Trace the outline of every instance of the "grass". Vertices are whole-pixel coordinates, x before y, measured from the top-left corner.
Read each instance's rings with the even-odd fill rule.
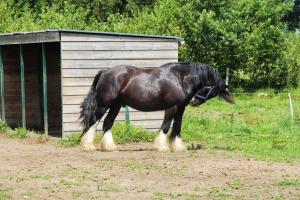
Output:
[[[74,133],[74,134],[68,136],[64,138],[62,138],[58,141],[58,145],[65,147],[70,147],[75,146],[79,144],[80,144],[80,135],[82,134],[78,133]]]
[[[16,138],[26,138],[28,135],[28,131],[26,129],[22,128],[17,128],[13,131],[6,132],[8,133],[8,137],[15,139]]]
[[[215,187],[213,187],[209,190],[208,195],[209,196],[214,199],[214,198],[218,198],[222,197],[224,198],[230,195],[227,194],[228,191],[226,189]]]
[[[0,120],[0,134],[3,134],[10,138],[14,139],[21,138],[26,138],[32,136],[36,136],[35,138],[36,142],[43,143],[48,141],[49,139],[48,135],[33,131],[29,130],[19,127],[14,129],[14,130],[9,127],[5,121]]]
[[[244,154],[254,156],[258,159],[276,161],[300,161],[300,122],[292,124],[290,117],[288,101],[286,95],[274,95],[265,97],[256,95],[241,95],[236,97],[236,105],[227,104],[217,99],[214,99],[199,107],[188,107],[185,113],[182,129],[182,133],[184,141],[200,141],[205,146],[210,149],[232,151],[238,151]],[[294,105],[299,105],[299,98],[294,101]],[[296,108],[296,113],[300,112]]]
[[[140,141],[146,142],[150,142],[154,140],[155,134],[142,128],[131,125],[130,126],[125,123],[121,123],[119,122],[114,125],[112,132],[113,130],[113,135],[114,139],[117,144],[122,144],[128,142],[142,142]],[[80,133],[76,133],[69,136],[65,138],[63,138],[58,141],[58,144],[65,147],[70,147],[75,146],[80,144]],[[101,142],[102,136],[102,132],[100,132],[96,134],[95,141],[96,144]]]
[[[0,122],[0,133],[6,133],[8,128],[7,124],[3,121],[1,119]]]
[[[130,162],[126,163],[126,167],[132,170],[133,171],[137,172],[143,170],[147,170],[156,169],[159,167],[151,163],[144,163],[133,161]]]
[[[199,199],[199,196],[185,192],[178,193],[174,192],[165,193],[161,192],[157,192],[155,193],[154,194],[154,198],[155,200],[172,199],[176,199],[180,198],[178,199],[190,200],[194,200]]]
[[[13,188],[5,186],[1,184],[0,185],[0,200],[5,200],[12,199],[11,194],[13,190]]]
[[[116,142],[116,143],[120,144],[128,142],[139,142],[143,141],[146,142],[150,142],[154,140],[155,134],[142,128],[131,125],[130,126],[125,123],[116,123],[113,128],[114,138],[114,139]]]
[[[281,181],[277,184],[282,187],[288,187],[286,188],[291,187],[300,188],[300,180],[290,179],[286,179]]]

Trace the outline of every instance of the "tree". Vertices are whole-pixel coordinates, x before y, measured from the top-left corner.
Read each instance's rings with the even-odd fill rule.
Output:
[[[300,28],[300,0],[294,0],[294,3],[293,10],[287,14],[284,18],[284,22],[285,20],[288,24],[288,26],[291,31],[295,31],[295,30]]]
[[[60,28],[135,33],[162,35],[171,35],[185,38],[185,45],[180,46],[180,60],[208,63],[217,68],[224,76],[225,68],[230,67],[233,76],[230,81],[235,85],[250,88],[256,88],[267,87],[282,88],[289,85],[296,86],[299,82],[299,75],[300,61],[296,58],[299,45],[297,38],[288,32],[297,26],[299,19],[299,0],[259,0],[221,0],[217,1],[205,0],[141,0],[137,1],[131,0],[9,0],[1,0],[0,5],[0,32],[27,31],[45,29],[56,29]]]
[[[152,10],[146,9],[136,12],[132,18],[125,15],[111,15],[104,30],[115,31],[165,35],[174,35],[185,38],[186,44],[180,50],[180,59],[208,63],[219,69],[223,75],[227,66],[232,70],[235,84],[251,88],[270,87],[281,88],[287,85],[288,81],[288,67],[285,61],[286,41],[286,35],[285,31],[287,27],[283,19],[292,8],[293,4],[292,0],[283,2],[279,0],[222,0],[218,1],[202,0],[193,0],[189,1],[181,0],[162,0],[157,2]]]

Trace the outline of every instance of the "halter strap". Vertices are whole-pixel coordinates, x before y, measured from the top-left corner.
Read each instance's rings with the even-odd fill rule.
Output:
[[[207,87],[203,87],[201,90],[205,88],[205,89],[209,89],[208,94],[207,92],[206,96],[204,96],[196,94],[195,96],[197,99],[201,99],[205,101],[206,101],[211,94],[215,88],[214,86],[205,86]]]

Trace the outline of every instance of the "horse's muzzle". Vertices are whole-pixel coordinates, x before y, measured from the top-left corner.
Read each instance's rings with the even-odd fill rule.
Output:
[[[205,101],[198,99],[193,97],[190,102],[189,105],[194,106],[198,106],[204,103]]]

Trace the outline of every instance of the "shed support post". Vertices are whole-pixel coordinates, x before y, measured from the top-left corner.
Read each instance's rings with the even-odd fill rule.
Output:
[[[0,77],[1,87],[0,91],[1,95],[1,120],[4,121],[5,121],[5,111],[4,94],[4,66],[2,54],[2,48],[0,45]]]
[[[127,105],[125,107],[125,120],[126,124],[130,124],[130,122],[129,109]]]
[[[46,59],[46,55],[45,46],[43,42],[42,47],[42,56],[43,78],[43,102],[44,120],[44,133],[48,135],[48,112],[47,95],[47,72]]]
[[[21,80],[21,96],[22,112],[22,127],[25,128],[26,128],[26,109],[25,92],[25,85],[24,68],[24,62],[23,55],[22,46],[21,44],[19,49],[20,51],[20,64]]]

